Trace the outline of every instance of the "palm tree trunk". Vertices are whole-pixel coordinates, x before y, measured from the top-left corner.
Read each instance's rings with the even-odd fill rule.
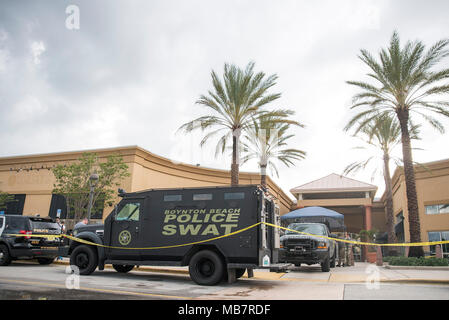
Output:
[[[239,145],[240,129],[234,129],[233,132],[233,150],[232,154],[231,175],[231,186],[238,186],[239,184]]]
[[[267,188],[266,175],[266,171],[267,165],[260,165],[261,171],[261,185],[263,188]]]
[[[385,153],[383,158],[384,162],[384,179],[386,188],[385,192],[386,194],[386,205],[385,207],[387,220],[387,224],[388,242],[391,243],[396,243],[397,240],[394,229],[394,220],[393,203],[392,184],[389,166],[390,157],[389,157],[388,153]],[[398,250],[394,247],[390,247],[388,250],[388,256],[398,256]]]
[[[411,148],[410,136],[408,127],[409,123],[409,111],[402,107],[397,113],[401,128],[402,140],[402,148],[404,168],[404,172],[406,185],[407,205],[409,222],[410,242],[421,242],[421,232],[416,187],[415,178]],[[422,247],[412,246],[409,251],[409,257],[420,257],[425,255]]]

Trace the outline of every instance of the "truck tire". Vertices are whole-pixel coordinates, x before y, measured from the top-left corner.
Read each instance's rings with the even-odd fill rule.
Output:
[[[117,272],[122,273],[126,273],[130,271],[134,268],[134,265],[121,265],[113,264],[113,267]]]
[[[54,262],[54,258],[38,258],[37,260],[39,264],[44,265],[48,265]]]
[[[73,251],[70,256],[70,265],[74,265],[74,266],[78,267],[80,275],[88,275],[94,272],[97,267],[98,263],[98,257],[96,249],[90,246],[86,245],[78,245]]]
[[[189,265],[189,274],[193,281],[200,285],[214,285],[221,281],[225,270],[224,265],[222,260],[218,254],[212,251],[208,250],[201,250],[194,255],[190,260]]]
[[[5,245],[0,245],[0,266],[8,266],[11,262],[12,260],[7,246]]]
[[[329,272],[330,270],[330,259],[329,254],[328,254],[324,261],[321,262],[321,268],[322,272]]]

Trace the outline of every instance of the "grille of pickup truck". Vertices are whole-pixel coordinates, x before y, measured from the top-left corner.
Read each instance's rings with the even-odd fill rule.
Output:
[[[291,247],[299,246],[303,246],[305,250],[306,249],[314,249],[315,247],[315,243],[313,240],[309,239],[299,239],[291,238],[293,239],[288,239],[286,242],[286,246]]]

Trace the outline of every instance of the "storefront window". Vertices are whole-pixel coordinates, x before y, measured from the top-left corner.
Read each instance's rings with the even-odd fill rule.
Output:
[[[429,243],[430,242],[441,241],[445,241],[449,240],[449,231],[443,231],[439,232],[428,232]],[[444,244],[442,245],[443,257],[448,258],[449,258],[449,246],[448,244]],[[430,251],[432,255],[436,255],[436,246],[434,245],[435,246],[430,246]]]

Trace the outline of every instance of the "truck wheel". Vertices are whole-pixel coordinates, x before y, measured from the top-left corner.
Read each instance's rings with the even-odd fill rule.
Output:
[[[322,272],[329,272],[330,270],[330,258],[328,254],[327,256],[323,262],[321,262],[321,268]]]
[[[53,263],[54,259],[55,258],[38,258],[37,260],[39,264],[44,265],[48,265],[52,263]]]
[[[88,275],[94,272],[97,267],[98,263],[98,258],[96,250],[90,246],[84,245],[80,245],[75,248],[70,256],[70,265],[74,265],[79,268],[79,275]]]
[[[189,263],[189,270],[190,276],[194,282],[200,285],[214,285],[221,281],[223,277],[224,271],[224,265],[221,259],[218,254],[212,251],[208,250],[203,250],[196,253],[191,259]]]
[[[117,272],[122,273],[126,273],[130,271],[134,268],[134,265],[121,265],[113,264],[113,267]]]
[[[0,245],[0,266],[6,266],[10,264],[12,259],[9,253],[8,247],[5,245]]]

